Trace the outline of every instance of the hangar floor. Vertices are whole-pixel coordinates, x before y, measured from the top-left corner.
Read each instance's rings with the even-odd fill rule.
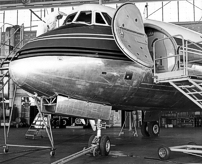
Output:
[[[179,128],[161,129],[161,133],[160,137],[151,139],[147,138],[143,138],[140,134],[140,129],[138,129],[139,137],[134,137],[131,132],[125,129],[125,134],[119,137],[118,135],[121,128],[109,128],[101,132],[110,136],[112,146],[109,156],[105,157],[100,156],[96,157],[85,155],[73,160],[68,163],[75,164],[108,164],[106,163],[115,164],[168,164],[173,163],[177,164],[186,163],[202,163],[202,158],[184,154],[180,153],[172,153],[169,161],[160,161],[157,154],[157,150],[159,146],[164,145],[171,146],[182,145],[186,144],[191,141],[196,143],[202,146],[202,139],[201,141],[202,132],[202,128]],[[0,163],[9,164],[46,164],[50,163],[82,150],[83,148],[87,146],[87,142],[91,134],[93,134],[92,129],[53,129],[53,133],[55,142],[56,150],[57,148],[55,157],[50,157],[49,150],[31,150],[27,148],[11,147],[8,154],[0,153]],[[9,140],[9,144],[34,145],[50,145],[47,137],[33,140],[31,139],[25,139],[25,134],[28,128],[12,128],[10,132]],[[4,128],[0,127],[0,144],[2,148],[4,142],[3,139],[3,129]]]

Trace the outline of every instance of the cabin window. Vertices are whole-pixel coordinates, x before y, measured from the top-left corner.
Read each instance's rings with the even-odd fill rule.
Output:
[[[101,14],[96,12],[96,15],[95,22],[101,24],[106,24],[101,15]]]
[[[112,18],[106,13],[102,12],[103,15],[108,24],[111,25],[111,22]]]
[[[76,21],[77,22],[84,22],[90,24],[91,24],[92,12],[90,11],[81,11]]]
[[[72,22],[75,17],[77,13],[78,12],[74,13],[68,16],[67,17],[64,22],[63,25],[67,24],[68,23]]]

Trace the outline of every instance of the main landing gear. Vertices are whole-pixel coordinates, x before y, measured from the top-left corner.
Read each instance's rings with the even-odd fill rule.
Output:
[[[141,132],[144,137],[155,137],[159,136],[160,130],[160,129],[159,125],[157,121],[152,121],[150,122],[143,122],[141,128]]]
[[[109,154],[111,146],[110,140],[108,136],[106,135],[101,136],[101,130],[103,127],[103,126],[100,119],[98,119],[97,122],[97,135],[91,135],[91,137],[89,139],[88,143],[88,147],[94,146],[98,146],[89,153],[93,156],[96,156],[100,154],[102,156],[107,156]]]

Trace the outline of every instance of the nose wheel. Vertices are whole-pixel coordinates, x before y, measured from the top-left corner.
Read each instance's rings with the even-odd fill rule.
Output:
[[[109,137],[106,135],[105,135],[101,137],[100,144],[100,152],[101,156],[108,156],[108,155],[110,151],[111,145]]]
[[[101,132],[102,126],[101,120],[98,119],[97,124],[97,135],[91,135],[88,142],[88,147],[90,147],[94,145],[98,146],[90,153],[92,156],[96,156],[100,154],[102,156],[106,156],[110,153],[111,143],[109,137],[106,135],[101,136]]]

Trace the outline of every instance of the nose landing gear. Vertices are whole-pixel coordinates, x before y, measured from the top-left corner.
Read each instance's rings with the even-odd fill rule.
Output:
[[[89,153],[93,156],[96,156],[100,154],[102,156],[107,156],[109,154],[111,146],[111,143],[109,137],[106,135],[101,136],[101,129],[105,127],[102,126],[105,124],[102,124],[100,119],[98,119],[97,122],[97,135],[91,135],[91,137],[89,139],[88,143],[88,147],[92,147],[90,146],[96,145],[97,147],[95,150],[94,148],[92,152]]]

